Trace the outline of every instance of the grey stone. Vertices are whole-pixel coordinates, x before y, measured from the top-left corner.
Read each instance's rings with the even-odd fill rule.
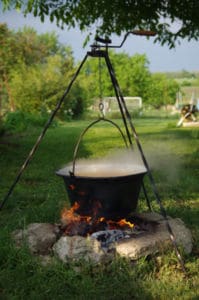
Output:
[[[95,239],[94,239],[87,237],[87,238],[79,236],[63,236],[57,241],[53,247],[53,250],[55,254],[56,255],[64,262],[71,261],[75,261],[83,259],[87,261],[89,261],[95,263],[103,262],[110,258],[111,254],[108,254],[102,250],[100,242]]]
[[[127,257],[133,259],[137,259],[143,256],[146,256],[150,254],[155,253],[161,252],[172,246],[172,244],[166,223],[166,221],[160,217],[158,221],[159,223],[155,232],[151,233],[147,232],[145,233],[129,239],[119,241],[115,246],[117,255],[118,253],[120,256]],[[192,250],[192,238],[190,230],[187,228],[182,220],[177,218],[175,219],[169,218],[169,223],[172,229],[177,245],[182,247],[186,253],[190,253]]]
[[[26,229],[14,231],[12,235],[15,241],[16,245],[16,246],[20,247],[24,244],[27,244],[28,248],[29,248],[31,253],[34,254],[42,254],[42,255],[50,253],[53,244],[56,242],[57,238],[57,233],[58,229],[56,225],[51,224],[47,223],[33,223],[29,225],[28,225]]]
[[[138,215],[146,220],[158,222],[154,231],[143,231],[130,234],[130,238],[123,239],[111,244],[105,249],[97,239],[91,237],[71,236],[62,236],[58,241],[59,229],[57,225],[46,223],[34,223],[29,225],[26,229],[13,231],[13,237],[18,247],[20,247],[24,244],[27,244],[32,254],[43,255],[54,254],[57,256],[64,262],[72,260],[82,260],[91,261],[95,263],[103,263],[113,259],[115,253],[121,256],[129,258],[134,260],[147,255],[155,253],[161,253],[169,247],[173,247],[165,220],[160,214],[154,213],[143,213]],[[177,245],[182,247],[186,253],[190,253],[192,250],[192,238],[190,230],[187,228],[182,220],[178,218],[174,219],[168,216],[169,223],[172,229]]]
[[[154,212],[141,212],[143,213],[139,213],[138,216],[141,218],[145,219],[147,221],[154,221],[159,222],[163,220],[164,220],[164,218],[161,214]],[[168,215],[168,219],[171,219],[170,215],[169,217]]]

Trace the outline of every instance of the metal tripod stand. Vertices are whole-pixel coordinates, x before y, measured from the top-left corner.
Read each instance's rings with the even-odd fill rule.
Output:
[[[150,183],[157,202],[160,208],[161,213],[165,219],[167,228],[175,251],[182,269],[185,273],[184,263],[178,249],[175,238],[168,220],[166,212],[163,206],[158,193],[153,176],[150,169],[134,126],[132,121],[119,85],[115,75],[115,73],[109,57],[108,48],[120,48],[124,43],[128,35],[131,33],[138,35],[146,35],[150,36],[155,34],[153,32],[145,31],[133,31],[126,34],[122,42],[119,46],[115,46],[109,45],[112,41],[109,39],[96,38],[96,42],[91,46],[91,51],[87,52],[81,63],[68,86],[64,93],[62,97],[59,101],[33,147],[18,173],[15,179],[8,192],[5,196],[3,200],[0,204],[0,210],[2,209],[11,194],[12,193],[22,174],[28,165],[33,156],[42,140],[46,132],[60,108],[65,99],[88,57],[94,57],[103,58],[105,61],[107,66],[111,81],[113,85],[116,97],[121,114],[130,147],[132,147],[132,135],[135,140],[143,162],[146,168]],[[147,202],[148,207],[151,211],[150,203],[143,183],[142,185],[143,189]]]

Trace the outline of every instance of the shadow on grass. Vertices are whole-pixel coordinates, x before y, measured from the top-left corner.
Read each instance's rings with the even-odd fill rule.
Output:
[[[153,266],[144,260],[139,264],[132,265],[121,258],[105,265],[92,265],[87,262],[73,263],[64,264],[56,260],[46,266],[42,266],[39,259],[30,255],[25,247],[19,251],[15,248],[9,240],[5,233],[0,238],[2,246],[0,252],[0,298],[3,299],[53,299],[86,299],[116,299],[153,299],[145,284],[143,273],[147,274],[153,271]]]
[[[46,208],[47,202],[48,202],[52,210],[57,207],[57,203],[60,203],[60,199],[66,198],[66,193],[63,187],[62,189],[63,182],[55,175],[55,171],[62,167],[65,164],[72,160],[74,147],[77,139],[81,131],[81,127],[70,127],[66,135],[65,133],[66,129],[61,127],[57,130],[49,130],[49,131],[32,158],[29,164],[23,172],[19,181],[16,185],[11,195],[7,200],[3,209],[11,213],[14,210],[20,212],[25,209],[38,210],[38,206],[41,209]],[[35,142],[35,136],[24,136],[24,138],[18,142],[19,147],[13,149],[9,147],[1,148],[1,168],[2,176],[0,179],[0,200],[2,201],[9,190],[23,164]],[[85,148],[82,142],[80,153],[80,155],[88,156],[90,152]]]
[[[159,141],[164,140],[165,142],[165,138],[171,141],[172,141],[173,138],[173,141],[180,139],[181,140],[190,140],[191,137],[194,140],[198,140],[199,138],[199,133],[198,129],[186,130],[182,129],[165,128],[165,129],[155,131],[157,130],[153,129],[153,131],[144,132],[140,132],[139,135],[140,136],[142,140],[152,138],[155,140]]]

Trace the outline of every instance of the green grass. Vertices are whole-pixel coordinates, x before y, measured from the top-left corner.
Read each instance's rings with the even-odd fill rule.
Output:
[[[0,299],[40,299],[103,299],[199,299],[199,260],[198,256],[199,238],[199,130],[195,128],[176,128],[177,120],[168,118],[145,118],[135,119],[135,126],[154,176],[162,201],[169,215],[181,218],[192,231],[194,245],[193,252],[189,255],[184,255],[185,264],[187,271],[186,278],[180,270],[176,256],[172,250],[164,255],[141,259],[137,262],[130,262],[120,258],[104,266],[93,266],[82,262],[78,264],[63,264],[57,261],[47,266],[42,266],[37,258],[30,255],[27,249],[16,249],[11,238],[11,232],[18,228],[22,228],[32,222],[59,222],[59,216],[61,208],[68,203],[64,185],[61,179],[55,175],[55,171],[72,159],[74,146],[81,132],[87,125],[89,121],[70,122],[49,130],[28,167],[23,174],[13,193],[0,213]],[[33,145],[41,129],[35,129],[22,134],[6,137],[3,144],[0,143],[0,200],[5,195],[13,181],[19,169]],[[123,142],[114,128],[106,123],[100,123],[86,134],[80,146],[79,157],[100,157],[112,149],[123,146]],[[158,211],[158,206],[155,200],[148,181],[146,177],[146,184],[149,196],[153,207]],[[145,210],[146,206],[143,195],[140,194],[139,210]],[[122,121],[117,121],[119,125]]]

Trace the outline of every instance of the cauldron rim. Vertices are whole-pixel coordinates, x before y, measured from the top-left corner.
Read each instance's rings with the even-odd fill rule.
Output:
[[[62,172],[62,171],[64,168],[55,172],[56,174],[57,175],[61,177],[71,178],[72,177],[79,179],[92,180],[118,180],[135,176],[142,175],[146,174],[148,172],[145,170],[139,171],[135,173],[117,176],[86,176],[74,175],[63,173]]]

